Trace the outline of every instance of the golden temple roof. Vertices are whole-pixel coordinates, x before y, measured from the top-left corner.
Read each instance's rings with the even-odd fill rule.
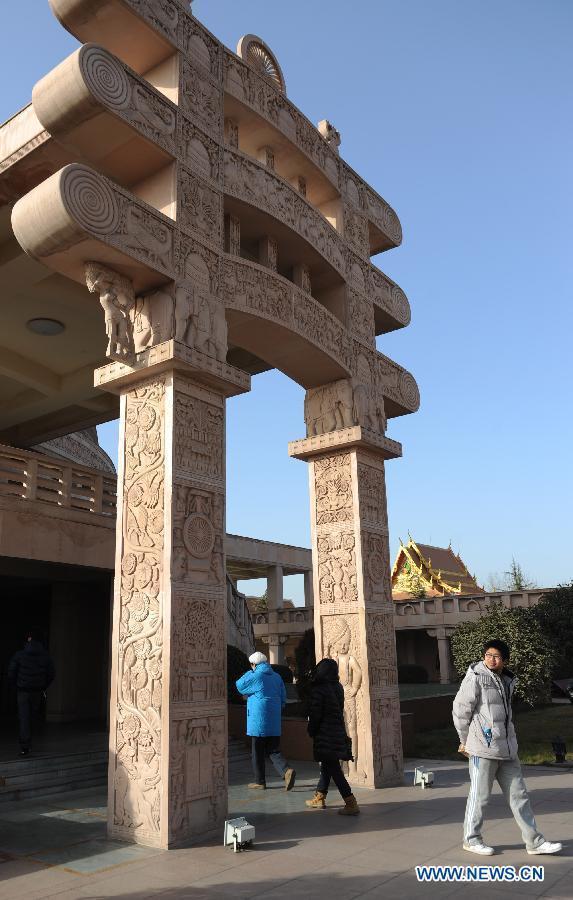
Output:
[[[474,594],[485,593],[483,587],[479,586],[474,575],[471,575],[462,559],[451,547],[444,548],[416,542],[409,534],[409,541],[405,545],[400,539],[400,547],[391,573],[393,599],[404,599],[409,597],[442,596],[449,594]]]

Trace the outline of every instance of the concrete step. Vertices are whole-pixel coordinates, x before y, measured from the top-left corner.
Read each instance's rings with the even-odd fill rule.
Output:
[[[104,750],[89,753],[66,754],[39,756],[0,762],[0,802],[37,796],[46,793],[54,793],[105,784],[107,776],[108,754]]]
[[[231,765],[250,761],[251,757],[250,751],[243,741],[238,739],[229,739],[228,750],[228,757],[229,765]]]

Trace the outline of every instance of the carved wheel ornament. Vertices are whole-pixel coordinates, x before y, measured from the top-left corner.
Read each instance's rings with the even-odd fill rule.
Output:
[[[242,37],[237,46],[237,53],[241,59],[255,70],[270,83],[286,95],[286,87],[284,77],[278,61],[268,46],[257,36],[250,34]]]
[[[199,514],[192,514],[185,522],[183,529],[183,541],[186,548],[191,555],[197,558],[205,558],[210,555],[213,549],[215,540],[215,532],[213,527],[208,518]]]
[[[375,551],[370,554],[368,562],[368,568],[370,576],[375,583],[382,581],[386,570],[385,562],[384,558],[380,552]]]

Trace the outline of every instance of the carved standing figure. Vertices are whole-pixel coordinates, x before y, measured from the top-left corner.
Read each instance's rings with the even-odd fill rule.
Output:
[[[106,350],[106,357],[122,362],[129,362],[134,356],[134,346],[131,316],[135,301],[132,283],[118,273],[96,262],[87,262],[85,266],[86,283],[90,292],[99,294],[100,303],[104,311],[106,332],[108,342]]]
[[[358,742],[357,705],[356,697],[362,683],[362,670],[360,664],[350,652],[351,636],[350,626],[344,617],[335,622],[335,629],[329,637],[326,652],[327,656],[337,662],[339,669],[339,678],[344,690],[344,715],[347,732],[351,739],[354,760],[349,762],[349,775],[356,775],[358,770],[358,755],[359,751]]]

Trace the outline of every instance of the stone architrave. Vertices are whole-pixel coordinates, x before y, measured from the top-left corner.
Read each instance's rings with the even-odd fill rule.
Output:
[[[227,813],[227,753],[226,646],[225,633],[226,585],[224,556],[225,500],[225,396],[245,391],[244,376],[227,365],[209,379],[200,368],[207,360],[174,342],[168,342],[138,371],[114,363],[98,371],[99,384],[120,393],[121,425],[118,482],[118,508],[110,728],[109,835],[167,849],[219,831]]]
[[[402,769],[401,729],[389,556],[384,464],[384,459],[399,455],[395,443],[357,426],[291,443],[289,455],[308,460],[309,468],[314,589],[314,620],[317,658],[330,657],[337,661],[345,695],[345,719],[347,732],[352,740],[354,760],[348,764],[349,781],[355,785],[378,787],[401,783]]]

